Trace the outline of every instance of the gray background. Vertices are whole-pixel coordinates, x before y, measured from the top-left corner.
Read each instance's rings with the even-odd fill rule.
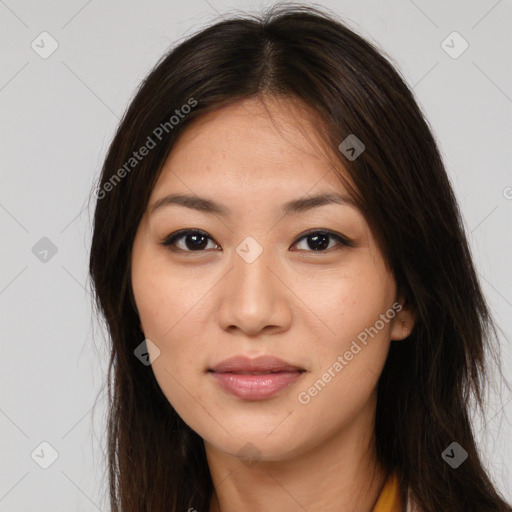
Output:
[[[92,210],[88,210],[88,197],[117,124],[137,85],[169,45],[234,9],[257,11],[262,4],[243,1],[189,0],[185,2],[100,0],[44,1],[0,0],[0,130],[2,186],[0,193],[1,256],[0,291],[2,343],[0,417],[1,438],[0,511],[107,511],[104,447],[105,393],[100,391],[108,357],[101,329],[93,319],[87,272]],[[319,3],[343,16],[348,25],[384,48],[414,90],[438,140],[461,207],[482,284],[502,333],[502,360],[506,377],[512,377],[512,291],[510,222],[512,217],[512,68],[512,2],[508,0],[439,1],[413,0],[370,1],[326,0]],[[487,423],[476,416],[478,436],[487,464],[500,489],[512,500],[511,393],[499,384],[490,399]],[[456,30],[470,46],[455,59],[446,52],[459,52],[463,40],[447,36]],[[59,46],[47,59],[39,54],[51,48],[49,36],[39,36],[46,30]],[[52,461],[53,449],[59,455]]]

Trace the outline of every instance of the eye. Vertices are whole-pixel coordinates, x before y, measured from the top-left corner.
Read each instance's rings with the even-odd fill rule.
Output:
[[[330,243],[329,239],[333,240],[346,247],[354,247],[354,244],[348,239],[336,233],[326,230],[315,230],[307,233],[300,238],[298,240],[294,245],[303,240],[305,241],[305,246],[311,250],[304,249],[308,252],[314,251],[315,252],[328,252],[324,249],[331,249],[334,247]]]
[[[160,244],[167,247],[174,252],[202,252],[208,248],[208,240],[214,241],[206,232],[199,230],[181,230],[167,236]],[[300,237],[293,245],[296,245],[303,240],[305,240],[306,249],[303,248],[298,250],[309,252],[327,252],[326,249],[332,249],[333,247],[330,242],[334,240],[343,247],[354,247],[353,242],[346,238],[336,233],[326,230],[313,230]],[[214,249],[220,246],[214,242]]]
[[[164,246],[169,247],[170,250],[176,252],[182,251],[183,252],[200,252],[207,247],[207,239],[212,240],[205,231],[198,230],[181,230],[167,236],[161,243]],[[181,241],[184,240],[184,246],[179,247],[177,243]]]

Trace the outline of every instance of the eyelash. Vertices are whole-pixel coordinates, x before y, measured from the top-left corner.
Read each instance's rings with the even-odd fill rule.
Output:
[[[194,229],[185,229],[172,233],[164,238],[160,243],[173,252],[192,253],[201,253],[206,251],[204,248],[196,251],[181,249],[176,247],[175,243],[179,240],[190,234],[196,234],[207,238],[213,241],[213,240],[205,231]],[[328,230],[317,229],[306,232],[292,244],[295,245],[302,240],[314,235],[326,235],[338,241],[343,246],[336,250],[340,250],[344,247],[355,247],[354,243],[350,240],[338,234]],[[332,248],[317,251],[313,250],[302,250],[300,251],[315,253],[330,253]]]

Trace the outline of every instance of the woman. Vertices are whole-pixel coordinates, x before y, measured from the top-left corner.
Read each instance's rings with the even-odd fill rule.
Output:
[[[98,187],[90,265],[99,312],[106,318],[112,345],[108,382],[112,389],[108,431],[111,509],[115,512],[278,510],[385,512],[412,510],[426,512],[511,510],[493,486],[479,458],[469,418],[469,398],[481,402],[487,349],[496,333],[475,272],[457,205],[433,136],[407,85],[380,52],[334,17],[312,8],[277,6],[262,18],[244,17],[222,21],[189,38],[165,55],[143,82],[125,114],[107,154]]]

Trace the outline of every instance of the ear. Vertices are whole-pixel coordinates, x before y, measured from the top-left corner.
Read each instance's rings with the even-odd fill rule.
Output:
[[[414,327],[416,320],[416,316],[411,305],[407,302],[403,296],[402,296],[397,299],[397,303],[400,304],[400,309],[396,309],[397,313],[393,321],[393,325],[391,331],[391,340],[402,340],[408,337],[411,333]]]

